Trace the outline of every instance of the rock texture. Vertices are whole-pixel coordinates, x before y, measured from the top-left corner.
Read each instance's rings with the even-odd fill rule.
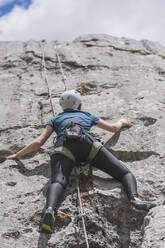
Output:
[[[127,165],[136,176],[140,196],[147,200],[155,200],[159,205],[148,213],[135,211],[131,207],[120,183],[102,172],[94,170],[93,181],[93,187],[85,180],[80,183],[81,188],[85,217],[90,248],[165,248],[165,141],[164,125],[165,121],[164,109],[165,105],[165,48],[158,43],[145,40],[141,41],[98,34],[79,37],[71,43],[61,42],[33,41],[25,42],[0,42],[0,134],[1,138],[0,149],[0,157],[1,163],[6,155],[16,152],[37,137],[45,124],[53,114],[48,93],[51,92],[54,112],[57,113],[61,111],[58,100],[65,87],[57,57],[57,51],[61,61],[66,81],[67,89],[77,89],[83,96],[83,108],[112,123],[121,118],[127,118],[133,122],[134,126],[122,132],[117,144],[111,148],[111,152]],[[58,214],[56,220],[56,230],[54,234],[48,235],[40,233],[39,228],[45,203],[45,197],[50,175],[48,151],[52,148],[52,138],[50,138],[40,151],[34,154],[27,156],[19,161],[6,161],[0,164],[0,243],[2,247],[23,248],[44,248],[48,247],[65,248],[86,247],[81,220],[77,218],[71,219]],[[60,210],[78,217],[78,206],[75,175],[74,174],[62,200]],[[110,133],[94,128],[94,132],[105,141],[111,137]],[[44,50],[46,71],[44,70],[43,57]],[[54,49],[55,43],[58,50]]]

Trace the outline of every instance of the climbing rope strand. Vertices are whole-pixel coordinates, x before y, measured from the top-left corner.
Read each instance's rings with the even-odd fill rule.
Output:
[[[42,52],[42,68],[44,71],[44,75],[43,77],[45,82],[47,86],[49,99],[50,99],[51,108],[52,108],[53,115],[55,115],[55,113],[52,102],[52,98],[50,90],[49,85],[47,74],[45,62],[45,55],[44,46],[43,48],[41,41],[40,44]],[[89,244],[87,234],[86,228],[85,221],[83,214],[83,209],[81,197],[79,185],[77,187],[78,196],[80,207],[81,216],[82,220],[83,227],[85,238],[87,248],[89,248]],[[56,44],[55,46],[56,53],[58,61],[58,62],[60,66],[61,73],[63,77],[63,81],[66,91],[66,82],[65,84],[66,76],[64,74],[60,58],[58,52]],[[57,212],[71,218],[75,217],[74,216],[66,214],[59,210],[57,210]]]
[[[80,205],[80,209],[82,221],[83,227],[85,238],[87,248],[89,248],[89,244],[88,239],[86,228],[85,221],[83,214],[84,214],[82,204],[80,190],[79,186],[77,186],[78,196]]]
[[[81,198],[80,189],[78,184],[77,189],[78,195],[80,207],[81,216],[82,220],[83,227],[85,238],[86,243],[87,247],[88,248],[89,248],[89,244],[87,234],[86,228],[85,221],[83,214],[83,210]],[[63,71],[62,65],[59,54],[58,53],[57,45],[54,46],[56,53],[57,59],[59,64],[61,73],[63,77],[63,81],[65,89],[66,91],[66,77]]]
[[[45,51],[44,47],[45,48],[42,44],[40,40],[40,45],[42,53],[42,69],[41,74],[42,72],[42,79],[43,77],[46,84],[48,92],[48,94],[50,102],[51,108],[53,115],[53,116],[55,115],[55,111],[53,105],[51,92],[49,86],[48,78],[47,73],[45,61]],[[44,70],[44,74],[43,72]]]
[[[62,65],[59,54],[58,53],[57,45],[54,46],[57,58],[60,68],[61,73],[63,78],[62,80],[64,84],[64,91],[68,90],[67,89],[66,84],[66,75],[65,75],[63,70]]]
[[[83,208],[81,198],[80,189],[78,184],[77,186],[77,190],[78,196],[80,207],[81,217],[82,219],[83,229],[85,237],[86,244],[87,248],[89,248],[89,244],[88,239],[86,228],[85,221],[85,219],[83,215]],[[67,89],[66,86],[66,77],[63,71],[62,65],[59,54],[58,53],[57,45],[54,46],[56,53],[57,59],[59,64],[61,73],[63,78],[63,82],[64,84],[65,90]]]

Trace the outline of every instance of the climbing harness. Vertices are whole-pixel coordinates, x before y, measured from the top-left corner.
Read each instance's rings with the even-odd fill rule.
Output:
[[[69,139],[77,139],[81,137],[82,135],[87,135],[91,140],[91,136],[90,135],[86,133],[86,134],[84,133],[83,129],[80,124],[75,123],[71,122],[66,128],[65,131],[64,138]],[[90,163],[95,157],[103,145],[99,141],[95,140],[92,140],[92,146],[87,159],[85,163]],[[69,149],[62,145],[54,148],[54,154],[60,154],[64,155],[75,162],[76,162],[76,159],[72,152]]]
[[[75,158],[73,154],[69,149],[64,146],[62,146],[54,148],[54,150],[53,154],[61,154],[74,161],[75,162],[76,162]]]

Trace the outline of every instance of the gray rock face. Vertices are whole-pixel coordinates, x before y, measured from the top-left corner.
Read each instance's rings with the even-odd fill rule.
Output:
[[[111,148],[111,152],[128,166],[137,178],[139,195],[145,200],[155,200],[159,206],[148,212],[138,212],[131,207],[120,183],[109,176],[94,169],[93,186],[83,180],[80,185],[84,210],[86,214],[85,220],[90,248],[151,248],[165,248],[165,213],[164,209],[165,197],[165,134],[164,129],[165,117],[164,113],[165,103],[165,48],[158,43],[145,40],[139,41],[123,38],[118,38],[107,35],[88,35],[76,38],[72,43],[59,42],[59,43],[45,41],[41,42],[31,41],[25,43],[19,42],[0,42],[0,133],[1,137],[0,150],[0,161],[2,162],[5,156],[14,153],[35,139],[41,132],[44,125],[53,115],[53,110],[56,114],[61,111],[58,102],[59,97],[65,88],[61,71],[57,58],[55,43],[61,61],[67,89],[76,89],[83,95],[84,109],[95,114],[108,121],[113,122],[121,118],[127,118],[134,123],[133,127],[122,132],[116,145]],[[52,138],[50,138],[44,146],[36,153],[25,157],[19,161],[6,161],[0,164],[0,200],[1,204],[0,213],[0,243],[3,247],[32,248],[43,248],[48,247],[65,248],[86,247],[81,219],[78,222],[78,206],[75,175],[74,174],[62,200],[60,210],[76,217],[72,219],[58,214],[56,220],[56,231],[51,236],[39,233],[39,228],[45,203],[46,190],[49,183],[50,172],[48,151],[52,148]],[[94,127],[93,131],[105,142],[112,134]],[[46,71],[44,70],[43,57],[44,50]],[[52,109],[50,99],[50,93],[53,105]]]

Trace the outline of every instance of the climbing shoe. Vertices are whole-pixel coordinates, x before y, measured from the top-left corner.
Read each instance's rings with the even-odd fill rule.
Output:
[[[54,223],[55,221],[54,212],[52,208],[53,207],[48,207],[50,208],[47,208],[44,215],[42,224],[41,228],[41,232],[48,233],[53,233],[54,231]]]
[[[154,207],[156,207],[156,204],[153,202],[140,200],[140,199],[137,198],[133,200],[132,203],[133,207],[134,207],[138,210],[150,211],[148,210]]]

